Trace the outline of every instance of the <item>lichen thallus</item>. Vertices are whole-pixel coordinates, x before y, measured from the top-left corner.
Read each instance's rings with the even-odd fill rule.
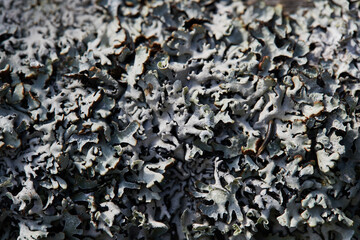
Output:
[[[256,158],[258,158],[260,154],[264,151],[267,145],[273,137],[274,134],[275,124],[273,119],[271,119],[270,121],[269,119],[267,131],[265,136],[264,140],[258,150],[256,156]]]

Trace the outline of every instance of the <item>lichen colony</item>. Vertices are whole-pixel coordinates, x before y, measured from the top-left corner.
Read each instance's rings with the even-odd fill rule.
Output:
[[[360,239],[360,69],[360,1],[318,0],[313,2],[313,7],[299,7],[295,12],[285,13],[281,5],[270,6],[263,2],[196,0],[147,1],[93,0],[62,1],[58,0],[1,0],[0,8],[0,239],[71,239],[199,239],[268,240],[323,239]]]

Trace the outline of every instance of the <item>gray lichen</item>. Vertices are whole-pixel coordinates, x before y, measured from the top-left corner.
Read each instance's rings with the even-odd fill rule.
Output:
[[[12,0],[0,2],[0,198],[1,202],[0,225],[0,239],[282,239],[359,239],[360,167],[359,71],[360,65],[359,31],[360,3],[352,0],[314,1],[313,8],[299,8],[293,13],[284,13],[282,5],[269,6],[262,2],[248,5],[240,1],[118,1],[114,0],[58,1],[24,1]],[[270,121],[275,123],[263,151],[259,152]]]

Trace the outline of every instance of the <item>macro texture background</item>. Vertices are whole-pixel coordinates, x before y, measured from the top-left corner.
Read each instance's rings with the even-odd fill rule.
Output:
[[[201,240],[220,239],[247,240],[262,239],[281,240],[360,239],[360,106],[360,44],[360,1],[322,0],[291,5],[283,0],[284,8],[274,2],[215,0],[171,1],[89,0],[76,1],[44,0],[0,0],[0,239],[72,239],[197,239]],[[272,121],[273,131],[266,131]]]

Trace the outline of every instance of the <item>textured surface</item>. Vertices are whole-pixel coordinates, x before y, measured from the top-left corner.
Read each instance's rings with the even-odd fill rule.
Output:
[[[359,1],[313,1],[313,7],[290,9],[284,14],[281,5],[269,6],[262,2],[216,1],[171,1],[167,2],[98,0],[72,1],[0,1],[0,207],[0,239],[249,239],[360,239],[360,175],[359,100],[360,94]]]
[[[271,6],[275,6],[278,4],[282,5],[283,7],[283,12],[286,14],[293,13],[300,8],[314,8],[314,1],[310,0],[303,0],[299,1],[289,0],[264,0],[265,4]],[[247,0],[243,2],[248,6],[259,3],[262,1],[256,0]]]

